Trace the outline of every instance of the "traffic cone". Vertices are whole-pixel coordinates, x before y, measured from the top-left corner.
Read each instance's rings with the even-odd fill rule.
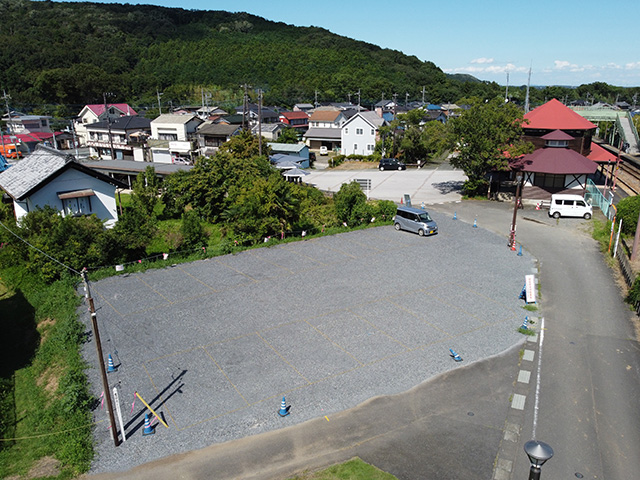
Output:
[[[536,203],[536,210],[540,210],[540,203],[538,203],[540,202]]]
[[[107,371],[108,373],[117,371],[117,369],[114,365],[114,363],[111,354],[109,354],[108,357],[108,367]]]
[[[516,251],[516,245],[515,240],[512,244],[511,252],[512,251]]]
[[[452,349],[450,347],[451,356],[456,362],[460,362],[463,360],[458,353],[457,353]]]
[[[528,330],[528,316],[525,316],[525,318],[520,328],[524,330]]]
[[[403,199],[401,196],[401,199],[400,204],[403,205]]]
[[[145,420],[144,425],[143,436],[151,435],[155,434],[155,428],[151,426],[149,418],[149,414],[145,413]]]
[[[477,223],[477,218],[475,218],[474,221],[473,228],[478,228]]]
[[[517,256],[523,256],[522,250],[522,246],[520,246],[519,249]]]
[[[286,404],[285,397],[283,396],[280,409],[278,413],[281,417],[285,417],[285,416],[289,415],[291,406],[287,406]]]
[[[453,220],[457,220],[457,213],[455,210],[454,213]]]

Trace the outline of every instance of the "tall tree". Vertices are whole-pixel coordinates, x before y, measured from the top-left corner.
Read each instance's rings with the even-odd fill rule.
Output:
[[[500,97],[484,103],[477,103],[452,122],[452,126],[456,141],[457,156],[451,159],[451,163],[454,167],[462,169],[467,176],[463,189],[467,195],[480,195],[486,193],[488,186],[488,172],[506,170],[509,156],[516,157],[533,150],[533,145],[522,140],[522,132],[523,112],[516,106],[510,103],[504,103]]]

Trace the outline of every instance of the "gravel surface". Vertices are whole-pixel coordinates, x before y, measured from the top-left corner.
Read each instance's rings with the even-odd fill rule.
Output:
[[[427,239],[387,226],[254,250],[143,273],[109,278],[92,284],[105,355],[111,353],[119,370],[109,374],[109,383],[118,388],[128,441],[115,449],[109,434],[106,412],[99,406],[94,412],[96,453],[91,473],[123,470],[168,455],[284,427],[351,408],[372,397],[403,392],[436,375],[460,366],[449,357],[449,347],[459,353],[467,364],[502,352],[523,339],[517,330],[526,314],[518,295],[535,262],[525,250],[523,257],[507,249],[505,238],[433,211],[440,233]],[[156,435],[142,436],[145,408],[140,400],[133,401],[136,391],[168,422],[169,429],[156,422]],[[92,367],[88,372],[94,396],[102,393],[93,340],[85,344],[84,355]],[[283,419],[278,414],[283,395],[292,413]],[[80,315],[89,329],[89,317],[84,307]]]

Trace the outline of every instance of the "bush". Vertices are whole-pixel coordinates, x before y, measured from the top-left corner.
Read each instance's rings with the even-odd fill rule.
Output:
[[[394,202],[387,200],[382,200],[377,202],[375,206],[374,213],[377,219],[384,221],[390,221],[393,216],[395,216],[397,210],[397,206]]]
[[[194,248],[206,246],[206,238],[204,230],[195,211],[191,210],[182,215],[181,231],[183,238],[182,246],[186,248]]]
[[[367,221],[369,221],[371,214],[370,209],[367,205],[366,195],[362,191],[358,183],[354,181],[348,184],[343,184],[338,192],[334,196],[335,211],[339,221],[347,223],[348,226],[354,226],[363,223],[363,219],[368,216]]]
[[[636,231],[638,219],[640,212],[640,196],[634,196],[625,198],[619,201],[617,205],[617,212],[616,216],[619,221],[622,220],[622,225],[623,233],[630,235],[633,235]]]

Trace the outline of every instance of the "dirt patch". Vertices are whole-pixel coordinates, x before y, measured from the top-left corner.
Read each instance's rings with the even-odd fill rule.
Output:
[[[36,382],[39,388],[43,388],[51,397],[57,390],[59,385],[60,375],[60,368],[54,365],[47,368],[38,378]]]
[[[46,477],[54,477],[60,475],[60,462],[56,459],[52,457],[46,456],[36,461],[32,468],[28,471],[27,478],[32,479]]]
[[[332,168],[332,170],[361,170],[378,169],[378,163],[374,162],[349,161],[348,161],[343,163],[336,167]]]

